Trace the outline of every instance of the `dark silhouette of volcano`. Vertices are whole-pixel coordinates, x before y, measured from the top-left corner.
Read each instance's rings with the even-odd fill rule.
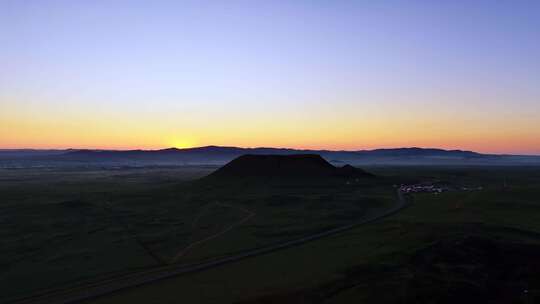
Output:
[[[316,178],[341,177],[352,178],[369,177],[373,177],[373,175],[362,170],[349,165],[342,167],[336,167],[325,160],[319,155],[313,154],[279,155],[255,155],[248,154],[239,157],[231,161],[210,175],[210,177],[225,178],[236,178],[265,177],[286,178],[293,177]]]

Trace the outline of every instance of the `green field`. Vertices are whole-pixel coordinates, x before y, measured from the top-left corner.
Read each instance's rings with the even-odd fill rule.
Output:
[[[540,170],[536,168],[371,168],[371,172],[396,179],[411,180],[439,180],[462,185],[482,185],[483,191],[457,191],[440,194],[416,194],[411,206],[395,215],[376,223],[365,225],[345,233],[266,255],[128,290],[94,300],[88,303],[335,303],[454,303],[458,301],[468,303],[537,303],[540,299],[539,261],[540,249]]]
[[[297,238],[354,222],[373,213],[391,207],[395,202],[394,179],[352,180],[333,179],[317,180],[306,179],[286,180],[198,180],[216,167],[181,167],[157,168],[109,168],[3,169],[0,175],[1,207],[0,286],[11,286],[2,291],[1,302],[42,292],[100,280],[108,277],[171,265],[196,263],[232,255],[248,249],[257,248]]]

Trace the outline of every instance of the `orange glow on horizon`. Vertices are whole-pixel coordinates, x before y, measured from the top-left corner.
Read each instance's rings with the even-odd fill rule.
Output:
[[[161,117],[157,120],[151,117],[113,116],[109,117],[87,112],[70,114],[67,118],[59,119],[52,115],[39,116],[32,113],[7,114],[0,112],[0,149],[22,149],[26,148],[47,149],[104,149],[123,150],[138,149],[153,150],[173,147],[184,148],[212,145],[223,146],[342,150],[366,150],[382,148],[416,147],[469,150],[485,153],[510,154],[540,154],[540,130],[535,127],[537,122],[533,120],[499,121],[462,119],[450,116],[427,119],[421,117],[422,113],[406,117],[397,117],[368,115],[358,118],[350,115],[330,117],[325,116],[281,117],[277,122],[272,114],[247,120],[240,117],[221,118],[210,125],[193,120],[178,121],[174,115]]]

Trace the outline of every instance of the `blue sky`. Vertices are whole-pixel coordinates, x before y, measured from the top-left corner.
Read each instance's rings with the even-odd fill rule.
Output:
[[[0,9],[0,128],[14,130],[0,142],[3,147],[162,147],[174,145],[224,144],[248,146],[269,145],[332,148],[366,148],[382,146],[436,146],[497,152],[540,153],[540,132],[536,126],[540,117],[540,2],[536,1],[1,1]]]

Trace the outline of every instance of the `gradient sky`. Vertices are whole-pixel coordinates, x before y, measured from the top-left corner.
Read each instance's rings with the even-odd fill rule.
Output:
[[[209,145],[264,146],[307,148],[347,149],[412,146],[469,149],[484,152],[540,154],[540,1],[170,1],[37,1],[1,0],[0,5],[0,148],[155,148]]]

